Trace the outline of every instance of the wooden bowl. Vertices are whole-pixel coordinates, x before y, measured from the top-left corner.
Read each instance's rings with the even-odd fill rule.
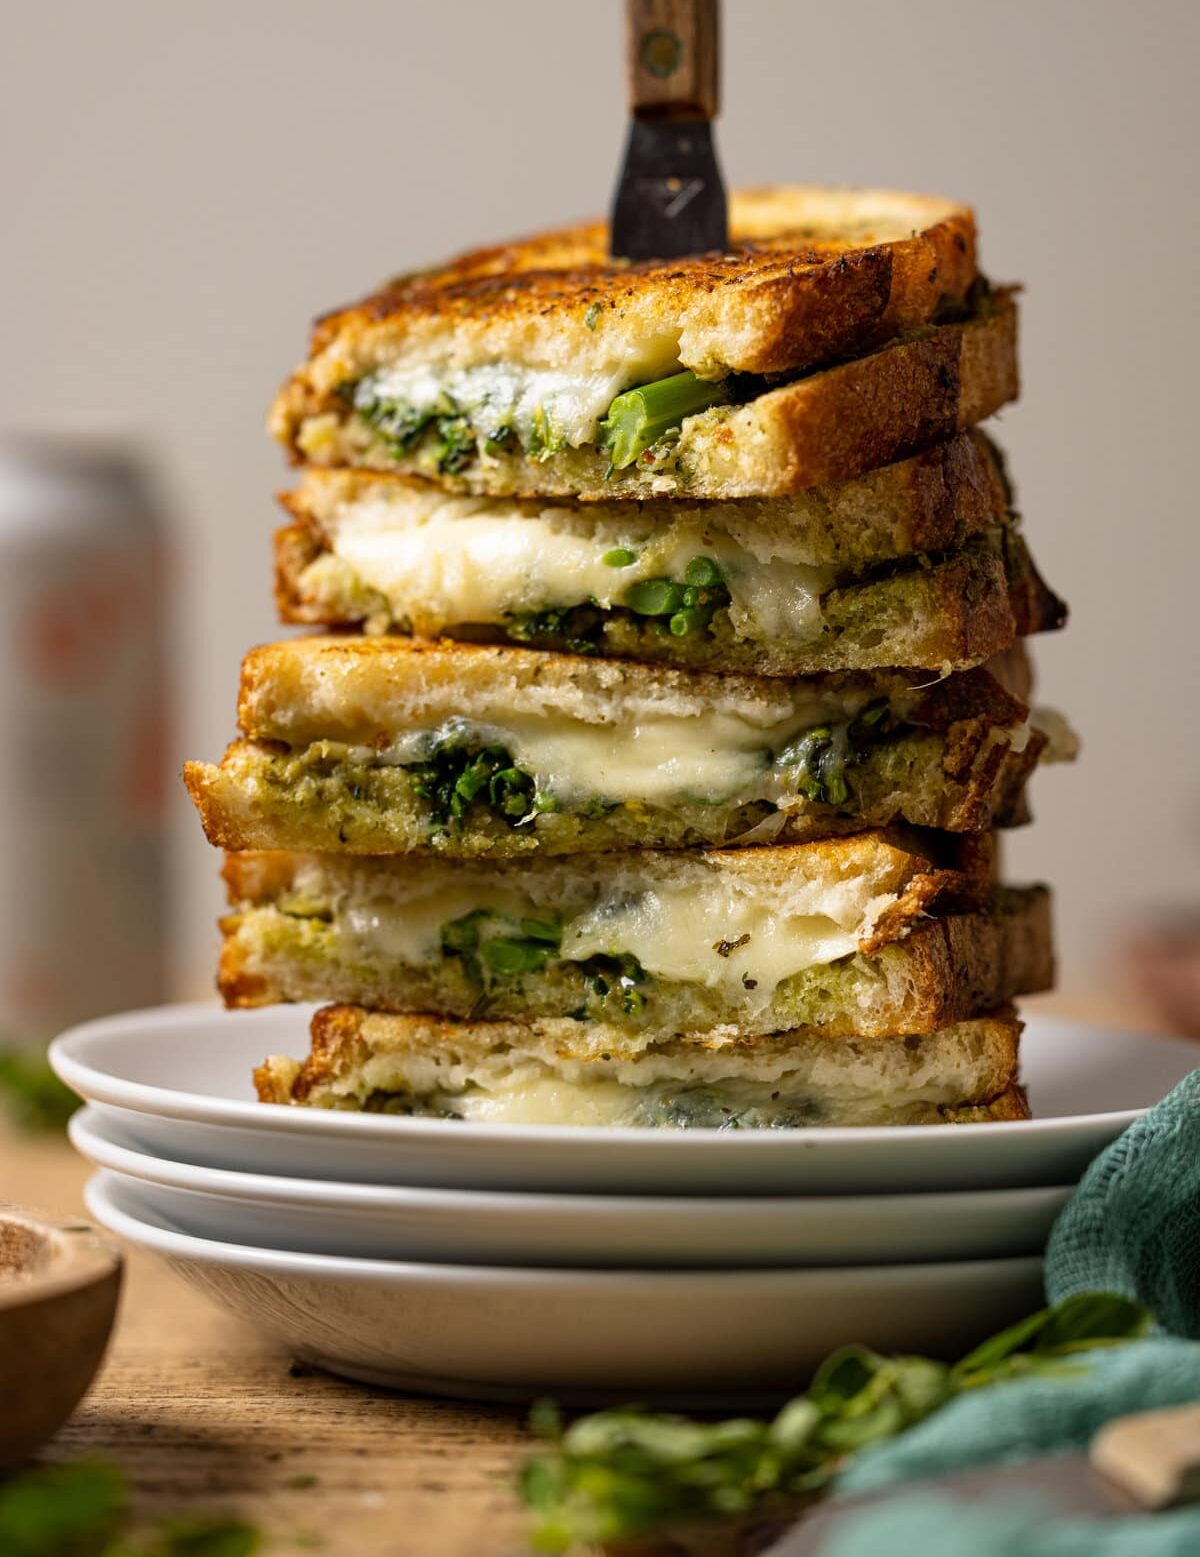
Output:
[[[122,1257],[114,1245],[83,1222],[50,1218],[0,1202],[0,1401],[0,1470],[17,1466],[30,1457],[64,1424],[78,1404],[98,1371],[113,1324],[122,1277]]]

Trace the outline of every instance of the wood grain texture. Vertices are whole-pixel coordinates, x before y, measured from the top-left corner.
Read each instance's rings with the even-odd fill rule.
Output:
[[[719,110],[718,0],[627,0],[627,53],[629,102],[632,110],[641,116],[696,115],[711,120]]]
[[[43,1458],[98,1456],[118,1462],[131,1480],[139,1512],[149,1517],[232,1511],[264,1529],[268,1554],[315,1550],[329,1557],[517,1557],[526,1552],[524,1515],[511,1490],[514,1467],[530,1447],[521,1409],[448,1403],[352,1385],[294,1363],[285,1353],[187,1287],[159,1261],[132,1250],[115,1340],[95,1388]],[[62,1214],[80,1214],[87,1168],[64,1140],[19,1136],[0,1120],[0,1182],[11,1199]]]

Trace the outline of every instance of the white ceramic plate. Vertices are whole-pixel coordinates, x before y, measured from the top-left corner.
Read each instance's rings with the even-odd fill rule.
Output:
[[[61,1079],[102,1110],[126,1141],[154,1154],[225,1168],[359,1182],[482,1188],[704,1195],[937,1191],[1072,1183],[1095,1153],[1196,1066],[1197,1049],[1186,1041],[1133,1034],[1033,1016],[1024,1035],[1024,1072],[1037,1118],[1031,1122],[871,1129],[817,1128],[800,1131],[727,1132],[501,1126],[259,1105],[252,1097],[250,1070],[269,1053],[307,1053],[310,1007],[292,1006],[231,1013],[205,1004],[164,1007],[90,1022],[57,1039],[50,1054]]]
[[[914,1195],[756,1199],[557,1195],[363,1185],[232,1172],[157,1157],[126,1148],[91,1106],[77,1113],[69,1125],[73,1143],[90,1161],[140,1183],[139,1198],[187,1233],[217,1240],[318,1254],[483,1265],[716,1269],[900,1263],[1041,1254],[1053,1219],[1071,1193],[1068,1187]]]
[[[798,1389],[825,1354],[855,1340],[885,1350],[955,1355],[1041,1304],[1041,1261],[1030,1258],[844,1269],[674,1272],[521,1269],[367,1260],[260,1249],[188,1236],[144,1201],[136,1184],[102,1171],[89,1184],[85,1199],[93,1217],[119,1236],[163,1256],[195,1286],[276,1337],[298,1356],[336,1373],[405,1390],[479,1398],[527,1398],[550,1393],[567,1403],[654,1397],[694,1406],[776,1399]]]

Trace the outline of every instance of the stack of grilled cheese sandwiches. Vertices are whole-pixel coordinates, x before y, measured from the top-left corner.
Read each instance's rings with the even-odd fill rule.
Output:
[[[735,1128],[955,1122],[1026,1117],[1013,1000],[1052,981],[1048,892],[999,883],[993,830],[1026,820],[1025,785],[1039,762],[1072,755],[1063,721],[1033,716],[1025,638],[1065,620],[1020,536],[1002,456],[978,424],[1016,395],[1016,301],[977,272],[972,213],[950,202],[896,193],[790,188],[733,197],[730,252],[661,263],[611,262],[601,224],[469,253],[318,321],[310,356],[277,397],[271,426],[301,469],[275,549],[280,616],[311,631],[250,652],[243,665],[237,739],[219,765],[189,764],[185,776],[211,842],[228,851],[220,987],[229,1005],[318,1001],[307,1057],[270,1057],[255,1074],[263,1101],[499,1122]]]

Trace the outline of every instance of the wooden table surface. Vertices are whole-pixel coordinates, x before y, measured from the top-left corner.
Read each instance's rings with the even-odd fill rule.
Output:
[[[337,1557],[516,1557],[527,1552],[522,1511],[511,1490],[513,1472],[529,1445],[520,1410],[406,1397],[347,1383],[293,1364],[287,1353],[191,1289],[153,1257],[131,1250],[115,1337],[97,1385],[49,1451],[50,1457],[88,1455],[119,1461],[132,1483],[139,1510],[147,1515],[234,1512],[263,1528],[269,1553],[315,1551]],[[88,1169],[64,1139],[21,1134],[0,1119],[0,1198],[58,1213],[79,1213]]]
[[[365,1557],[516,1557],[527,1552],[524,1515],[511,1490],[514,1469],[530,1446],[520,1410],[407,1397],[344,1382],[292,1364],[287,1353],[189,1288],[152,1257],[131,1250],[115,1338],[97,1385],[49,1452],[54,1456],[95,1455],[119,1461],[133,1484],[139,1510],[147,1515],[234,1512],[263,1528],[270,1553],[308,1550]],[[17,1133],[0,1116],[0,1198],[58,1213],[79,1213],[88,1169],[64,1139]],[[1048,1008],[1097,1020],[1138,1019],[1107,999],[1059,999]]]

